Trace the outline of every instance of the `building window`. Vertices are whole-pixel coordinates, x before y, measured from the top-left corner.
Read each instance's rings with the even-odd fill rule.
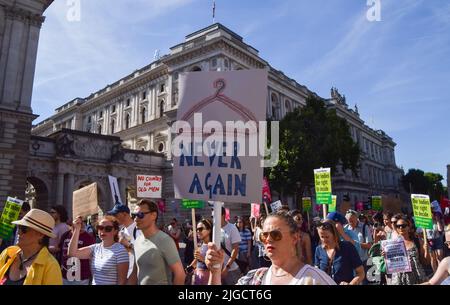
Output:
[[[148,92],[145,91],[143,92],[142,93],[142,100],[145,100],[146,98],[146,93]]]
[[[92,120],[90,115],[88,118],[88,124],[90,124]]]
[[[165,104],[163,99],[160,103],[159,108],[159,117],[162,117],[164,113],[164,110]]]
[[[161,142],[158,146],[158,152],[160,152],[160,153],[164,151],[164,143]]]
[[[129,107],[130,105],[130,99],[127,99],[126,102],[126,107]]]
[[[230,66],[229,61],[226,57],[224,60],[224,65],[227,70],[229,70]]]
[[[272,93],[271,97],[272,113],[272,118],[276,120],[280,118],[279,111],[280,107],[278,99],[276,95],[277,94]]]
[[[291,104],[289,100],[287,100],[286,99],[285,104],[286,113],[288,113],[292,111]]]
[[[116,111],[116,105],[112,105],[112,113],[115,113]]]
[[[147,112],[146,108],[144,107],[141,112],[141,122],[142,124],[146,122]]]
[[[217,58],[213,58],[211,61],[211,65],[213,68],[217,66]]]
[[[195,72],[202,71],[202,69],[198,66],[194,66],[191,70],[191,72]]]
[[[111,123],[111,134],[114,134],[115,130],[115,120],[112,120]]]
[[[103,111],[100,111],[99,117],[102,118],[103,118]]]
[[[98,131],[97,129],[98,134],[102,134],[102,126],[100,123],[98,126]]]
[[[166,92],[165,91],[165,84],[161,84],[160,87],[160,93]]]
[[[130,114],[126,114],[125,123],[125,129],[128,129],[130,126]]]

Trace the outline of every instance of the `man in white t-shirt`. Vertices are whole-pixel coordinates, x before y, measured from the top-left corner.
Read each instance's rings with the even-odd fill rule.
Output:
[[[113,209],[108,212],[108,214],[114,216],[118,221],[120,225],[119,237],[119,241],[127,250],[129,254],[129,268],[127,278],[129,278],[133,270],[134,260],[134,250],[133,246],[137,237],[143,233],[137,229],[136,224],[133,220],[130,215],[130,209],[125,205],[119,203],[115,205]]]
[[[222,207],[222,217],[221,222],[222,226],[221,231],[222,235],[221,242],[222,248],[225,247],[226,251],[224,249],[224,263],[222,271],[222,283],[226,285],[235,285],[240,277],[241,276],[241,272],[238,266],[235,261],[238,256],[239,252],[239,245],[241,241],[240,233],[236,226],[232,224],[225,220],[225,209],[226,208]],[[231,254],[229,256],[227,252]]]

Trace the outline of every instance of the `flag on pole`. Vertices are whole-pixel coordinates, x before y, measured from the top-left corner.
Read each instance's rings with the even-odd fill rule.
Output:
[[[216,10],[215,0],[213,2],[213,23],[215,20],[215,8]]]

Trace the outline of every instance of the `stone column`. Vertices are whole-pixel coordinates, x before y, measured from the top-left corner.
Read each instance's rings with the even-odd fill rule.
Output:
[[[57,184],[56,200],[56,204],[59,205],[63,205],[64,197],[64,174],[62,173],[58,173],[57,176],[57,181],[56,186]]]
[[[127,204],[126,187],[127,187],[126,182],[126,178],[118,178],[119,190],[121,196],[120,201],[121,199],[122,204]]]
[[[74,188],[74,175],[72,174],[68,174],[67,180],[66,197],[66,202],[65,207],[67,210],[69,217],[72,217],[72,199]]]

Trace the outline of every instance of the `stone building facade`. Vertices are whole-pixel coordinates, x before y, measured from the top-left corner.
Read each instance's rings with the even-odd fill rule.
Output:
[[[15,196],[22,199],[25,194],[27,172],[29,155],[25,153],[28,149],[31,132],[32,122],[37,116],[33,114],[31,107],[31,99],[38,43],[41,26],[45,19],[42,15],[53,0],[0,0],[0,209],[3,205],[7,196]]]
[[[318,95],[274,68],[260,56],[258,50],[244,42],[243,38],[219,23],[187,35],[185,41],[171,48],[169,54],[165,55],[146,66],[109,85],[87,97],[75,99],[57,108],[55,114],[34,127],[32,134],[41,137],[48,137],[65,128],[100,135],[111,135],[122,141],[121,145],[125,149],[164,154],[170,164],[170,151],[171,135],[168,127],[175,120],[178,101],[178,73],[196,71],[223,71],[247,69],[267,69],[269,76],[266,109],[267,116],[280,121],[286,113],[304,105],[308,95]],[[337,113],[349,122],[354,140],[358,142],[363,152],[361,173],[358,177],[341,171],[334,175],[334,191],[339,196],[348,195],[352,201],[365,201],[369,195],[388,194],[398,196],[400,187],[399,182],[402,172],[395,164],[395,143],[387,134],[380,130],[376,131],[367,126],[360,117],[358,111],[349,108],[343,96],[333,87],[331,97],[326,99],[329,107],[336,109]],[[173,187],[168,187],[165,192],[166,198],[173,198]],[[172,168],[168,168],[166,179],[170,185]],[[284,198],[292,206],[296,205],[293,198]]]

